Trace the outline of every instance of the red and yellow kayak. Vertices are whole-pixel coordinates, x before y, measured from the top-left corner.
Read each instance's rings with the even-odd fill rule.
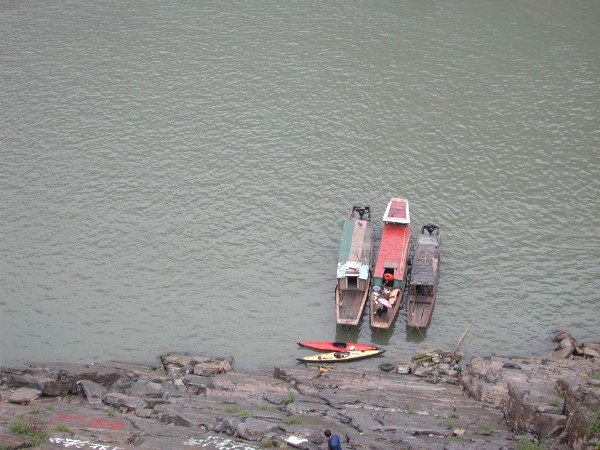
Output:
[[[348,342],[340,342],[304,341],[302,342],[298,342],[298,345],[304,347],[328,352],[351,351],[376,350],[379,348],[374,345],[367,344],[363,344]]]
[[[316,355],[306,356],[302,358],[297,358],[298,361],[309,363],[332,363],[354,361],[383,354],[386,350],[378,349],[373,350],[353,351],[340,351],[323,353]]]

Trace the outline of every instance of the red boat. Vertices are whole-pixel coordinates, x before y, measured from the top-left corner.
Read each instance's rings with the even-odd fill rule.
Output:
[[[397,315],[402,302],[403,293],[406,285],[409,251],[410,227],[409,201],[403,198],[392,198],[389,202],[383,217],[383,229],[373,276],[373,289],[370,298],[370,316],[371,327],[389,329]]]
[[[341,351],[355,351],[376,350],[379,348],[373,345],[348,342],[309,342],[305,341],[303,342],[298,342],[298,346],[306,347],[317,350],[334,352]]]

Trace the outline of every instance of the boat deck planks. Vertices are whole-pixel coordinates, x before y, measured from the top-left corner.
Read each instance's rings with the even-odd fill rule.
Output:
[[[406,313],[407,325],[414,328],[424,328],[429,324],[436,300],[437,292],[437,287],[439,280],[439,272],[441,237],[439,234],[439,227],[429,224],[437,230],[437,234],[424,234],[427,225],[423,227],[422,232],[418,237],[415,249],[411,274],[409,282]]]
[[[349,217],[344,221],[337,270],[337,282],[335,291],[336,309],[336,321],[337,325],[352,326],[357,325],[360,321],[367,299],[370,285],[373,259],[373,241],[374,237],[370,206],[353,206]]]

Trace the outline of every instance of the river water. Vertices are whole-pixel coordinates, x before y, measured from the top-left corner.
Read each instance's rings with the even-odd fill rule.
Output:
[[[247,370],[290,364],[308,352],[297,347],[299,340],[356,340],[375,343],[387,349],[385,360],[392,361],[429,347],[452,350],[471,323],[460,349],[465,355],[549,353],[555,330],[567,329],[578,342],[600,337],[600,207],[600,2],[543,0],[476,1],[263,1],[25,2],[2,0],[0,4],[0,327],[1,364],[56,360],[86,363],[111,359],[153,363],[160,354],[178,351],[235,358],[235,368]],[[410,199],[413,235],[428,221],[440,225],[444,240],[438,301],[429,329],[407,333],[403,308],[392,330],[371,330],[366,312],[361,325],[350,330],[335,326],[334,285],[342,222],[353,204],[371,205],[378,238],[386,202],[395,195]]]

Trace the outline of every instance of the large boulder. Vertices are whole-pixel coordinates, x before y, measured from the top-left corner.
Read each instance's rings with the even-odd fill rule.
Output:
[[[539,365],[539,361],[523,358],[487,357],[474,357],[462,372],[460,380],[460,384],[469,395],[471,397],[479,401],[492,405],[497,408],[504,406],[508,399],[508,383],[513,382],[519,384],[527,381],[527,374],[529,366],[536,367]]]
[[[600,421],[600,380],[593,378],[578,377],[576,378],[565,378],[558,380],[557,384],[564,394],[565,399],[565,410],[568,417],[561,441],[570,442],[575,450],[585,449],[588,442],[594,440],[600,440],[600,432],[593,434],[592,425]]]
[[[101,365],[91,365],[60,363],[50,363],[42,365],[33,365],[23,368],[0,368],[0,381],[10,387],[29,387],[40,390],[44,396],[60,396],[68,394],[77,394],[79,390],[77,382],[81,380],[89,380],[108,388],[121,388],[130,382],[125,371]]]
[[[496,356],[492,357],[474,357],[462,372],[460,384],[471,397],[497,407],[503,407],[508,400],[509,392],[509,384],[517,386],[535,385],[537,389],[552,391],[557,389],[555,384],[558,379],[575,375],[589,377],[600,369],[600,361],[593,359],[560,359],[507,357]]]
[[[136,411],[139,408],[145,408],[148,406],[144,400],[137,397],[132,397],[120,393],[112,392],[107,394],[103,398],[103,402],[108,405],[118,408],[122,408],[126,412],[130,410]]]
[[[260,441],[266,434],[279,431],[279,426],[275,423],[257,419],[249,418],[244,421],[239,423],[236,428],[235,435],[237,437],[251,441]]]
[[[507,423],[516,430],[531,432],[543,439],[550,438],[555,438],[563,433],[566,423],[567,418],[564,414],[564,399],[558,396],[553,386],[545,386],[549,389],[531,389],[526,385],[524,386],[509,384],[508,400],[505,407],[505,415]]]
[[[89,380],[81,380],[77,382],[79,390],[79,394],[85,396],[90,404],[96,404],[102,402],[102,398],[108,393],[107,389],[103,386],[93,381]]]
[[[8,401],[12,403],[29,404],[38,398],[42,391],[36,389],[30,388],[26,388],[22,387],[15,390],[9,397]]]
[[[43,367],[9,368],[3,367],[0,370],[0,379],[7,387],[26,387],[39,390],[42,394],[52,396],[59,396],[77,392],[75,384],[68,379],[60,372],[57,373],[47,368]]]
[[[559,343],[550,357],[550,358],[555,359],[561,359],[572,358],[576,348],[576,342],[570,334],[565,331],[561,331],[553,338],[553,342]]]
[[[462,373],[461,385],[469,396],[503,410],[506,422],[511,428],[520,433],[531,433],[543,439],[549,439],[559,445],[568,443],[578,449],[584,449],[586,444],[585,435],[594,419],[593,414],[599,410],[598,389],[593,387],[595,374],[600,373],[600,361],[594,357],[582,357],[574,354],[576,346],[568,334],[559,334],[560,347],[548,358],[515,358],[499,357],[473,358]]]

